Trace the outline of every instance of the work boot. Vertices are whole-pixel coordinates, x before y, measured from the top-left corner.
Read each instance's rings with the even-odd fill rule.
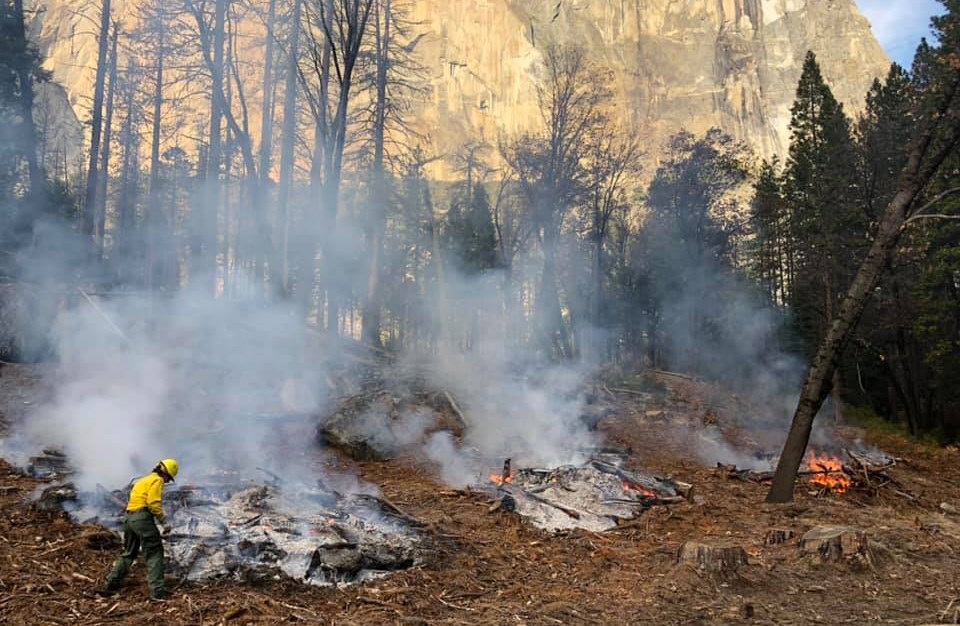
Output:
[[[103,584],[96,587],[94,591],[98,595],[102,597],[110,597],[118,595],[118,590],[115,589],[107,585]]]

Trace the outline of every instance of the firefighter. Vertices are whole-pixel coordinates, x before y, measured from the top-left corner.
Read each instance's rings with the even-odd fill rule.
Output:
[[[164,583],[164,556],[161,534],[168,535],[171,529],[166,523],[162,503],[163,485],[174,480],[179,471],[179,463],[174,459],[164,459],[157,464],[150,474],[137,480],[132,487],[123,524],[123,552],[115,562],[103,585],[97,590],[100,595],[111,595],[116,593],[134,561],[142,549],[147,567],[147,575],[151,600],[163,600],[167,595]]]

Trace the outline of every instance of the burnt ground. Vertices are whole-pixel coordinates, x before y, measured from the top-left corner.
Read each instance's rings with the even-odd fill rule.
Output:
[[[693,501],[649,510],[638,521],[604,534],[579,531],[557,534],[543,533],[509,512],[491,511],[489,494],[449,489],[431,479],[430,469],[411,459],[355,464],[356,471],[406,513],[426,523],[433,542],[426,564],[372,583],[339,589],[309,588],[287,580],[255,585],[232,581],[178,586],[172,599],[164,604],[148,603],[142,568],[137,568],[118,598],[102,599],[92,593],[95,581],[106,571],[116,552],[95,527],[78,527],[62,514],[39,511],[29,501],[40,483],[0,462],[0,624],[276,624],[299,623],[370,625],[417,624],[907,624],[957,623],[960,600],[960,517],[941,513],[940,503],[960,504],[960,453],[955,449],[933,449],[890,434],[867,436],[887,453],[908,459],[890,471],[911,499],[887,489],[876,496],[858,492],[820,498],[807,486],[799,485],[793,505],[764,505],[765,485],[727,479],[726,474],[695,463],[662,421],[676,416],[655,415],[628,394],[618,394],[617,410],[599,425],[609,444],[631,449],[633,464],[695,484]],[[800,554],[796,539],[773,547],[765,544],[770,529],[790,529],[799,534],[819,524],[847,524],[867,531],[873,560],[823,563]],[[750,562],[734,576],[721,579],[675,563],[677,551],[684,541],[743,546]],[[31,376],[4,368],[2,390],[23,389],[11,376]]]

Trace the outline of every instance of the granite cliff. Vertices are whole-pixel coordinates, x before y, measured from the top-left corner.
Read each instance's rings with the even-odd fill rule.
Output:
[[[539,123],[534,85],[542,50],[552,42],[575,42],[586,46],[594,60],[612,69],[612,86],[626,125],[649,138],[652,147],[681,127],[697,133],[717,126],[750,144],[759,155],[783,154],[788,144],[789,111],[805,52],[816,51],[829,84],[850,113],[858,112],[871,81],[887,72],[889,61],[853,0],[455,0],[414,0],[411,17],[420,36],[414,53],[428,73],[426,102],[417,106],[415,124],[429,136],[435,154],[450,154],[467,140],[481,138],[489,142],[535,128]],[[87,119],[96,58],[94,26],[99,4],[78,0],[49,0],[36,18],[33,29],[58,83],[62,84],[79,119]],[[127,22],[135,13],[137,0],[114,1],[114,13]],[[258,136],[258,111],[251,114],[253,137]],[[254,110],[258,99],[249,98]]]

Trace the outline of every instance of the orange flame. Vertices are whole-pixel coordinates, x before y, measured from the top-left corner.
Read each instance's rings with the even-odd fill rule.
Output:
[[[658,498],[657,494],[653,492],[643,488],[636,484],[623,481],[622,484],[624,491],[632,492],[637,493],[644,497],[649,498]]]
[[[499,486],[505,484],[509,484],[513,483],[513,476],[511,475],[505,478],[499,474],[491,474],[489,478],[491,482]]]
[[[852,487],[853,482],[843,471],[843,462],[837,457],[811,452],[807,465],[808,471],[819,472],[810,478],[810,483],[838,494],[844,493]]]

